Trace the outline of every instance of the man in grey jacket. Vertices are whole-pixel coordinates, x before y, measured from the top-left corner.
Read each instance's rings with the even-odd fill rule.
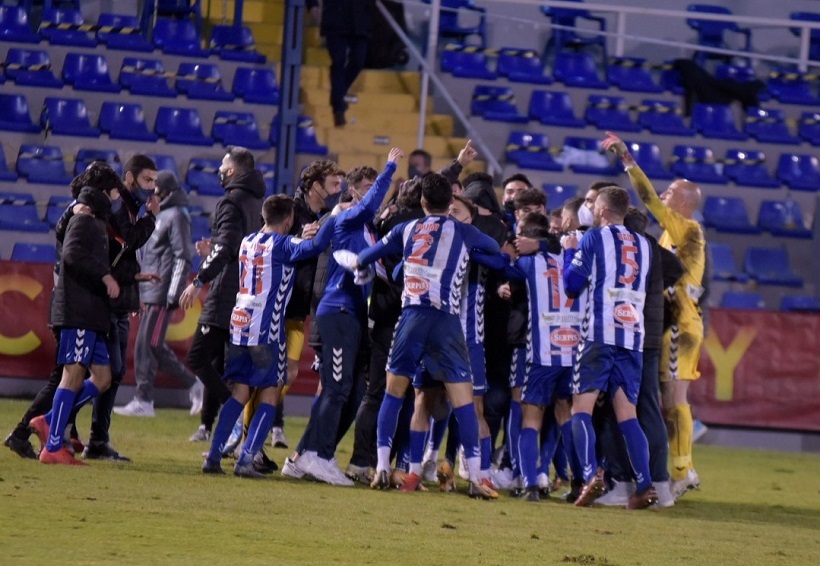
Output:
[[[126,406],[114,408],[117,415],[154,417],[153,386],[156,372],[160,368],[188,387],[192,404],[191,413],[195,414],[201,410],[203,386],[166,343],[165,337],[173,310],[179,307],[179,300],[190,272],[193,249],[191,238],[191,220],[186,206],[188,201],[187,195],[180,187],[174,174],[168,171],[158,173],[155,192],[160,201],[160,211],[157,216],[155,229],[143,250],[142,271],[159,274],[161,282],[145,281],[140,283],[140,300],[143,306],[135,348],[135,363],[136,395]]]

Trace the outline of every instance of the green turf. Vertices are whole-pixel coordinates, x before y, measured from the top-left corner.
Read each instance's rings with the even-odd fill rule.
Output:
[[[159,410],[157,419],[115,418],[113,430],[117,448],[135,460],[130,464],[98,462],[86,467],[47,466],[21,459],[3,447],[0,453],[0,564],[41,564],[55,559],[62,563],[195,564],[291,563],[506,564],[720,564],[817,564],[820,557],[820,458],[816,455],[768,452],[697,446],[695,457],[703,488],[689,494],[673,509],[640,511],[605,508],[579,509],[554,500],[529,505],[503,496],[495,502],[472,501],[464,494],[374,492],[363,487],[341,488],[284,479],[276,473],[271,480],[255,481],[202,475],[199,469],[203,445],[186,441],[199,421],[180,410]],[[0,430],[5,436],[22,413],[26,403],[0,399]],[[296,443],[306,420],[289,418],[285,434]],[[339,449],[338,460],[346,465],[351,450],[350,434]],[[81,414],[81,432],[86,435],[89,410]],[[286,454],[282,449],[271,454],[280,465]]]

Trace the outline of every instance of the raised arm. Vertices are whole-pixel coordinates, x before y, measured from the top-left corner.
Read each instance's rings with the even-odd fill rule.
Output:
[[[293,263],[317,256],[325,250],[330,244],[335,226],[335,217],[331,216],[328,220],[323,222],[321,227],[315,237],[309,240],[303,240],[299,241],[294,237],[289,237],[286,241],[286,251],[289,255],[289,261]]]
[[[340,226],[350,223],[356,223],[361,224],[372,220],[373,219],[391,186],[392,178],[397,166],[398,161],[404,154],[399,148],[392,148],[388,156],[388,160],[385,168],[382,173],[378,176],[374,184],[363,198],[354,206],[346,211],[340,218],[338,222]]]

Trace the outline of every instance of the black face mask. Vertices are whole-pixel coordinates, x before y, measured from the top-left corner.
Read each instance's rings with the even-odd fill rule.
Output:
[[[220,185],[224,188],[226,187],[228,180],[228,178],[225,172],[219,169],[218,174],[218,178]]]
[[[154,191],[150,189],[137,188],[133,193],[135,197],[141,204],[145,204],[147,202],[148,198],[154,195]]]
[[[510,200],[511,201],[506,201],[503,203],[505,212],[507,212],[514,215],[515,209],[514,201]]]
[[[419,169],[414,166],[410,165],[408,167],[408,179],[412,179],[415,177],[420,177],[421,175]]]

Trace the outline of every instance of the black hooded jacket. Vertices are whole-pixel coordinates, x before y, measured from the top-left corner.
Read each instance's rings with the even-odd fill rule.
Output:
[[[239,286],[239,269],[237,263],[242,239],[249,234],[257,231],[262,227],[261,216],[262,199],[266,188],[261,172],[255,169],[249,172],[237,174],[228,181],[225,194],[216,204],[211,235],[211,251],[200,266],[197,278],[204,283],[210,283],[210,288],[199,320],[200,324],[228,329],[230,324],[230,315],[234,306]]]
[[[317,269],[318,256],[297,263],[291,298],[286,308],[286,319],[304,321],[310,311],[314,282]],[[321,214],[328,211],[320,211],[319,215],[315,214],[306,201],[306,195],[300,187],[294,197],[294,222],[290,234],[299,235],[305,225],[319,220]]]

